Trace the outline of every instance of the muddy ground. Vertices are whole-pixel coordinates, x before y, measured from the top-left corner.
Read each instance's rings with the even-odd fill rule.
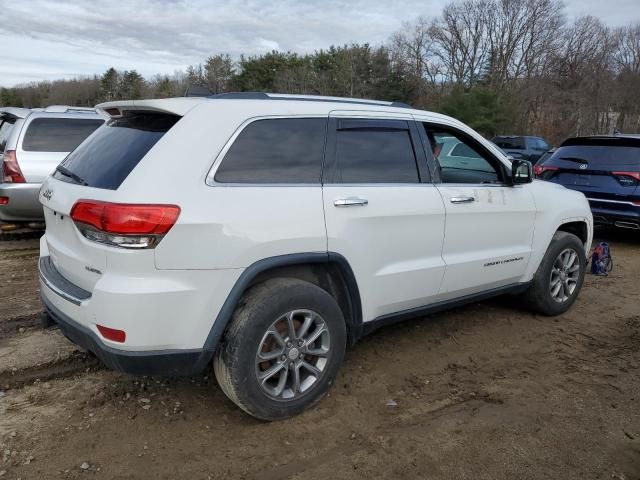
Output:
[[[56,331],[42,331],[38,325],[37,241],[0,242],[0,478],[47,479],[105,478],[274,479],[362,478],[443,479],[551,478],[640,479],[640,236],[600,231],[597,236],[611,240],[616,268],[608,278],[589,276],[577,304],[565,315],[553,319],[522,312],[513,300],[497,299],[384,329],[353,347],[330,395],[311,411],[290,420],[271,424],[256,421],[237,409],[220,391],[211,370],[195,378],[175,379],[133,377],[104,370],[93,359],[70,344]]]

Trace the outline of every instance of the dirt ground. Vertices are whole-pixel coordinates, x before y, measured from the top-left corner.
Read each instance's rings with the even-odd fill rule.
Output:
[[[520,311],[514,299],[497,299],[384,329],[366,338],[348,352],[345,364],[329,396],[313,409],[293,419],[272,424],[256,421],[236,408],[220,391],[211,370],[195,378],[177,379],[134,377],[107,371],[55,331],[42,331],[38,325],[37,240],[0,243],[0,478],[47,479],[103,478],[107,479],[170,478],[209,479],[351,479],[355,478],[450,479],[640,479],[640,236],[603,231],[598,236],[611,242],[616,267],[610,277],[588,277],[577,303],[565,316],[548,318]]]

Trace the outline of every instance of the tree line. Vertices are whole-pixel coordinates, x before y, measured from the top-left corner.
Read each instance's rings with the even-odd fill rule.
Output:
[[[568,21],[560,0],[456,0],[446,5],[438,18],[419,18],[406,24],[383,45],[358,44],[334,46],[307,54],[276,51],[234,59],[227,54],[214,54],[201,63],[170,75],[159,75],[145,79],[136,70],[120,71],[110,68],[101,76],[25,84],[0,90],[0,105],[37,107],[52,104],[92,105],[109,100],[182,96],[190,85],[204,86],[213,93],[232,91],[260,91],[357,97],[407,102],[415,107],[444,113],[460,119],[488,136],[498,133],[531,134],[543,135],[555,144],[570,135],[610,133],[614,128],[624,132],[640,132],[640,23],[613,29],[591,15]]]

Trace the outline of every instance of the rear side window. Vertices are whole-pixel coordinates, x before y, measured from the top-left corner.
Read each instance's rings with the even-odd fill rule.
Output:
[[[258,120],[248,125],[238,136],[226,154],[214,177],[216,182],[225,183],[278,184],[297,183],[320,183],[327,120],[322,118],[290,118],[288,119],[272,119]]]
[[[54,174],[55,178],[72,183],[77,183],[93,187],[113,190],[117,189],[145,155],[181,117],[173,115],[150,113],[133,113],[126,115],[122,118],[112,119],[66,158]]]
[[[0,117],[0,154],[4,151],[9,135],[12,129],[15,122],[15,118],[11,117],[4,118]]]
[[[23,140],[22,147],[23,151],[47,152],[68,152],[72,151],[100,126],[104,123],[104,120],[98,119],[43,118],[36,118],[28,126]]]
[[[385,120],[360,122],[356,120],[341,121],[340,127],[336,132],[334,183],[419,183],[420,179],[416,162],[416,158],[407,124],[403,121]]]

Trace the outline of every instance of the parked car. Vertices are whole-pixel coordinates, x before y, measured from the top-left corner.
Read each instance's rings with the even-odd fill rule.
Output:
[[[528,136],[523,136],[501,135],[493,138],[492,141],[514,159],[525,159],[531,161],[534,165],[543,154],[551,148],[547,142],[542,137]]]
[[[20,116],[12,109],[5,109],[13,113],[7,114],[2,118],[14,118],[13,127],[7,137],[2,160],[2,182],[0,186],[0,221],[16,223],[21,222],[43,222],[43,211],[38,199],[38,193],[42,182],[56,167],[62,160],[105,121],[94,109],[63,106],[52,106],[44,109],[20,109]]]
[[[634,136],[607,136],[576,137],[565,140],[554,153],[534,167],[536,175],[540,178],[584,193],[588,200],[596,223],[636,230],[640,230],[640,135]]]
[[[41,188],[47,230],[41,240],[39,265],[42,299],[48,316],[72,341],[96,354],[108,367],[136,374],[194,374],[212,365],[223,391],[242,409],[260,419],[273,420],[295,415],[321,398],[335,379],[347,346],[381,326],[506,293],[521,294],[525,305],[548,316],[563,313],[574,303],[585,276],[585,252],[592,240],[592,217],[584,194],[532,179],[531,163],[521,160],[508,161],[500,151],[470,128],[451,118],[393,103],[322,97],[302,97],[252,93],[190,98],[111,102],[98,106],[112,119],[67,157]],[[452,145],[452,151],[442,153],[442,144]]]

